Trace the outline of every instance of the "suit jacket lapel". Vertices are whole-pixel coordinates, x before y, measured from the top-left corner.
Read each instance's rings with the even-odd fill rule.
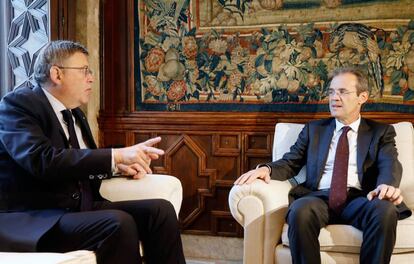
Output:
[[[367,155],[372,137],[372,131],[371,129],[366,122],[365,119],[361,118],[361,122],[358,130],[357,143],[357,168],[359,181],[362,182],[362,176],[364,171],[363,168],[363,164]]]
[[[47,112],[50,117],[51,118],[46,120],[52,120],[53,123],[52,126],[53,129],[57,128],[62,138],[66,145],[69,145],[68,140],[66,135],[63,129],[61,124],[56,115],[53,108],[50,103],[45,94],[40,86],[37,86],[33,88],[33,90],[38,96],[46,107],[47,107],[48,111]]]
[[[324,126],[321,126],[317,129],[319,129],[319,133],[317,133],[320,138],[318,148],[319,151],[318,156],[318,161],[317,163],[318,167],[317,171],[317,175],[318,179],[317,182],[318,184],[320,180],[322,175],[323,169],[325,166],[329,151],[329,148],[332,140],[333,134],[335,127],[335,119],[332,119],[330,123]]]

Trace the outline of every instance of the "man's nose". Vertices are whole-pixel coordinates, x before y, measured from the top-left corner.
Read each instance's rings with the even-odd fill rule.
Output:
[[[93,83],[95,80],[95,78],[93,74],[89,74],[88,77],[88,82]]]

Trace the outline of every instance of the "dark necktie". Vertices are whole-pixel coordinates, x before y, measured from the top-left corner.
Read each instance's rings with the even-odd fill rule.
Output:
[[[337,144],[335,157],[330,189],[329,200],[329,207],[339,215],[341,213],[346,201],[347,197],[347,184],[348,168],[349,152],[349,148],[347,134],[350,129],[349,125],[342,128],[342,133],[339,139]]]
[[[86,211],[92,209],[93,200],[92,193],[89,180],[81,180],[80,179],[79,184],[81,195],[81,199],[80,210],[82,211]],[[63,115],[63,118],[67,125],[69,136],[69,144],[70,148],[72,148],[79,149],[80,147],[76,134],[74,124],[72,113],[70,110],[66,109],[61,111]]]

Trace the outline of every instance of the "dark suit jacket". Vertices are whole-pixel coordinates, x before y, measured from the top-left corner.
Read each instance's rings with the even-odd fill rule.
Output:
[[[303,183],[294,187],[290,192],[290,201],[304,196],[310,193],[318,190],[318,186],[321,179],[335,127],[335,118],[329,118],[310,122],[304,126],[295,144],[291,147],[290,152],[286,153],[280,160],[273,162],[267,164],[272,167],[272,173],[271,178],[278,180],[285,180],[296,176],[302,167],[306,165],[306,181]],[[402,167],[397,158],[397,151],[395,147],[395,131],[393,126],[376,122],[371,120],[362,118],[359,128],[357,140],[357,166],[358,176],[362,189],[361,195],[366,195],[380,184],[387,184],[396,187],[400,184],[402,173]],[[411,215],[411,211],[403,204],[397,207],[400,213],[400,218],[404,218]]]
[[[97,149],[88,124],[85,116],[80,109],[74,109],[73,113],[80,125],[85,142],[91,149],[68,149],[68,141],[51,105],[40,86],[33,89],[21,88],[6,95],[0,103],[0,251],[35,251],[37,242],[59,219],[66,211],[78,211],[80,200],[79,195],[80,191],[78,182],[82,179],[93,179],[91,183],[94,199],[103,200],[99,193],[100,179],[109,177],[111,173],[111,149]]]

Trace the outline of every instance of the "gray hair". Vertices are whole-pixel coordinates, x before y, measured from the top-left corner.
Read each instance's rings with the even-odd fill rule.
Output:
[[[329,83],[331,82],[333,78],[340,75],[349,73],[350,74],[354,75],[357,79],[356,89],[357,95],[358,95],[363,92],[368,92],[369,94],[368,84],[368,80],[366,75],[362,69],[354,67],[341,67],[343,68],[339,68],[335,69],[329,79]]]
[[[40,53],[37,58],[34,67],[34,78],[39,85],[42,85],[50,81],[50,68],[55,65],[62,65],[64,61],[74,54],[78,52],[82,53],[88,56],[89,54],[86,48],[81,44],[76,42],[65,40],[55,40],[57,41],[52,41],[45,45],[45,46]]]

